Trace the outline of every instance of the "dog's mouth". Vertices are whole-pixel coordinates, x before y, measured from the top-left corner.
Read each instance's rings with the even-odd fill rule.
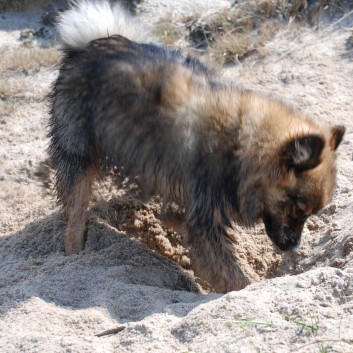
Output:
[[[306,219],[292,219],[290,218],[288,222],[284,223],[282,219],[279,219],[267,212],[263,217],[263,221],[265,226],[266,233],[275,245],[282,251],[292,251],[297,249],[300,244],[301,236]]]

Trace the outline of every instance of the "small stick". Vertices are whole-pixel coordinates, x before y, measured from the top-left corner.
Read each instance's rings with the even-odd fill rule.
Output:
[[[118,333],[122,331],[127,327],[124,326],[121,326],[108,330],[105,331],[95,335],[96,337],[100,337],[114,334]]]

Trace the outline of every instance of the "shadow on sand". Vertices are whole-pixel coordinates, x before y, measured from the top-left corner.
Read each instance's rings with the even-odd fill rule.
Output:
[[[20,231],[10,236],[0,238],[0,269],[0,303],[6,312],[20,303],[36,297],[54,305],[74,309],[82,309],[94,307],[101,307],[107,309],[112,317],[119,322],[136,321],[157,312],[165,310],[179,316],[186,315],[193,306],[186,305],[201,299],[197,286],[191,276],[174,262],[154,252],[141,243],[135,242],[105,223],[90,220],[88,226],[86,249],[79,254],[68,257],[64,255],[63,234],[64,222],[61,213],[56,213],[30,224]],[[216,293],[205,297],[205,301],[219,297]]]

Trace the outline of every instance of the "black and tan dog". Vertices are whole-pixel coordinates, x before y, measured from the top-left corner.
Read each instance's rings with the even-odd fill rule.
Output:
[[[193,267],[198,276],[211,284],[216,291],[224,292],[243,288],[248,282],[236,261],[231,235],[227,232],[233,221],[249,226],[262,218],[268,235],[281,250],[291,250],[298,246],[305,220],[326,205],[335,189],[335,151],[345,134],[342,126],[329,127],[311,119],[281,102],[249,91],[240,90],[223,80],[213,71],[197,60],[160,45],[147,44],[150,40],[144,29],[118,5],[112,5],[107,1],[89,2],[85,0],[78,3],[59,17],[58,29],[65,52],[58,78],[53,89],[50,126],[50,153],[56,172],[58,196],[64,206],[67,222],[64,238],[66,255],[76,253],[83,249],[86,226],[86,215],[91,193],[91,186],[100,169],[110,164],[120,166],[128,177],[138,177],[141,184],[159,194],[168,201],[176,202],[185,209],[185,224],[191,249]]]

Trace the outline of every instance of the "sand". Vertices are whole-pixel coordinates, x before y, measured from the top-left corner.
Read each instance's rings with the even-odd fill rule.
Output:
[[[4,72],[0,78],[0,93],[6,89],[15,107],[0,111],[0,352],[291,352],[353,352],[353,101],[353,54],[347,42],[352,34],[353,14],[343,21],[332,20],[317,28],[290,26],[282,29],[266,46],[267,56],[261,60],[251,58],[223,72],[243,86],[282,98],[319,119],[334,124],[344,124],[348,130],[338,152],[337,188],[331,203],[317,215],[309,219],[304,230],[302,244],[297,252],[284,254],[274,249],[261,224],[251,229],[235,228],[236,248],[241,265],[253,284],[242,290],[224,295],[213,293],[192,273],[187,249],[183,247],[182,235],[178,226],[182,212],[175,205],[165,209],[158,198],[146,199],[138,188],[116,182],[117,176],[112,174],[96,186],[89,214],[87,248],[78,255],[66,257],[63,252],[63,218],[52,189],[54,176],[47,164],[47,149],[48,92],[58,73],[53,66],[25,73]],[[214,10],[216,6],[229,6],[229,1],[200,1],[184,2],[144,0],[137,11],[142,21],[156,21],[167,14]],[[25,13],[0,14],[0,50],[20,49],[24,45],[19,39],[22,30],[39,28],[41,11],[32,10]],[[100,333],[117,328],[117,332],[97,337]]]

